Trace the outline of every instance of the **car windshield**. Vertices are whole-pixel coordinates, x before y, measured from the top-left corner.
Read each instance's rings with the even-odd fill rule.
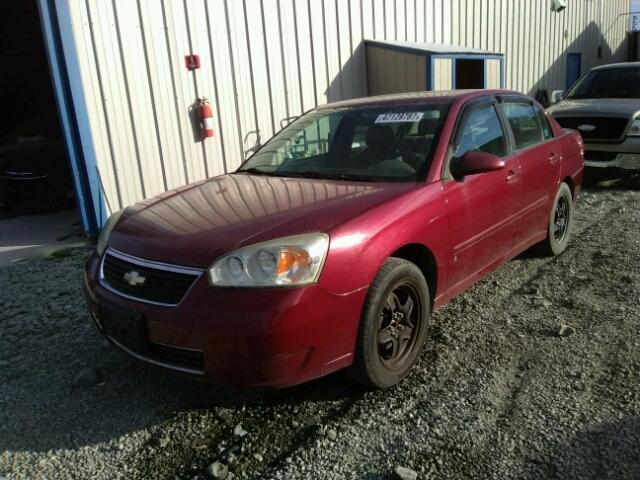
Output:
[[[580,80],[576,84],[568,93],[566,98],[571,99],[606,98],[640,98],[640,68],[630,68],[612,68],[592,71],[585,76]]]
[[[244,164],[236,173],[293,177],[322,178],[342,180],[416,182],[425,175],[429,166],[442,121],[445,117],[447,105],[443,103],[414,106],[394,106],[367,108],[320,109],[312,111],[293,122],[270,140]]]

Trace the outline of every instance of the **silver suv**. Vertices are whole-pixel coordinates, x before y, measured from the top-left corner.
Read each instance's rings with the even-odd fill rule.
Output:
[[[552,99],[559,102],[548,110],[562,127],[578,130],[583,137],[585,165],[591,167],[614,167],[626,169],[640,169],[640,62],[619,63],[594,68],[580,79],[565,93],[559,91],[553,93]]]

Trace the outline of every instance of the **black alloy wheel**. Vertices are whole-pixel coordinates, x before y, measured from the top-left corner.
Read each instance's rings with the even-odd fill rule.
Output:
[[[567,198],[563,196],[559,198],[555,206],[554,213],[553,234],[556,241],[561,242],[567,233],[569,224],[569,207]]]
[[[407,376],[418,360],[425,340],[431,305],[429,287],[422,272],[415,264],[403,259],[391,257],[383,265],[370,285],[362,312],[353,364],[348,371],[352,378],[369,387],[383,388],[395,385]]]
[[[402,366],[414,347],[417,337],[417,325],[422,317],[421,310],[422,310],[421,301],[414,287],[410,282],[402,281],[389,294],[381,309],[379,316],[378,339],[378,353],[380,360],[385,367],[392,369]]]
[[[574,201],[570,187],[565,183],[561,183],[558,188],[554,200],[548,219],[547,236],[539,245],[541,251],[548,256],[560,255],[567,248],[572,232]]]

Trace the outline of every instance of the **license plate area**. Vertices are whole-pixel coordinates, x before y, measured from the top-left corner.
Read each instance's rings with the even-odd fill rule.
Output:
[[[102,304],[100,307],[100,317],[103,330],[104,333],[131,350],[145,354],[148,350],[148,338],[145,319],[143,314],[136,310],[126,308],[111,304]]]

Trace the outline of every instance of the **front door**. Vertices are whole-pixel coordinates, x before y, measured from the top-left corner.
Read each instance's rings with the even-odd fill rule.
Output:
[[[475,150],[494,154],[505,159],[505,169],[458,178],[449,178],[445,171],[444,190],[446,196],[451,248],[449,263],[448,292],[456,292],[476,280],[487,267],[502,260],[513,246],[517,227],[516,213],[521,207],[520,180],[521,171],[517,156],[509,156],[504,127],[497,113],[495,102],[469,106],[462,115],[451,150],[452,161],[463,156],[466,152]]]
[[[506,117],[513,136],[514,148],[520,161],[522,172],[522,193],[522,209],[519,213],[520,221],[517,239],[518,244],[526,243],[547,229],[550,210],[555,194],[559,180],[561,153],[560,146],[554,137],[551,127],[545,113],[531,102],[521,98],[516,100],[506,100],[500,106]]]

